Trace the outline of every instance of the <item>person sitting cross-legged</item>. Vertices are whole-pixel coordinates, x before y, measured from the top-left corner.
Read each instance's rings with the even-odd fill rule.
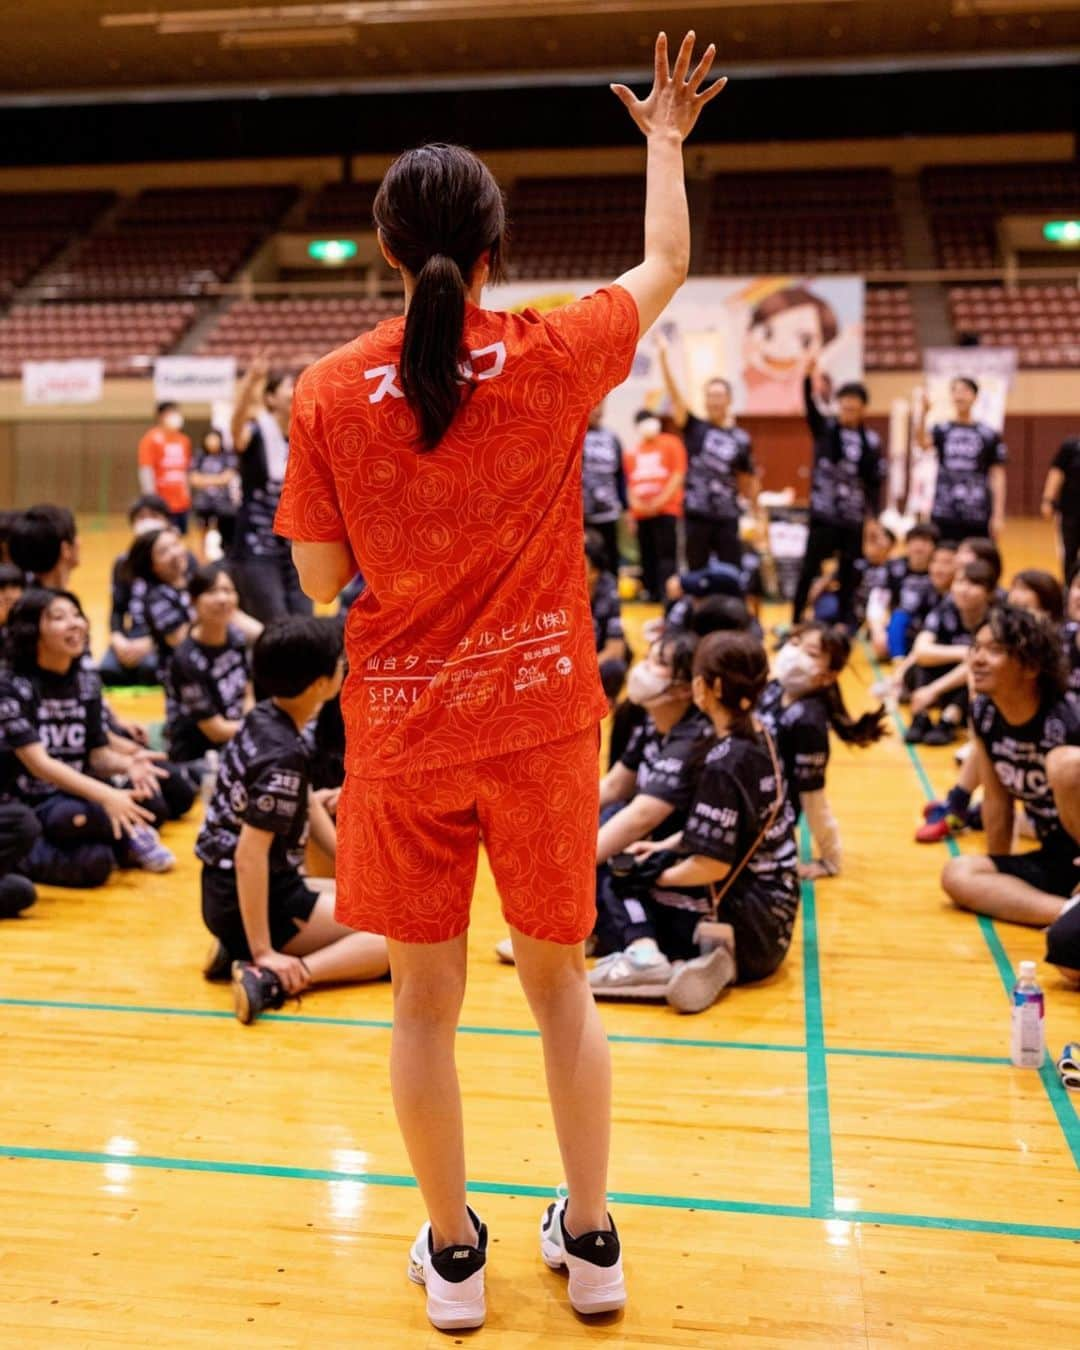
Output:
[[[976,633],[970,663],[974,700],[975,759],[984,791],[983,811],[988,856],[965,856],[949,860],[942,874],[942,885],[949,897],[962,908],[1011,922],[1044,927],[1059,919],[1080,880],[1080,710],[1065,697],[1065,678],[1058,635],[1043,620],[1027,611],[1008,605],[994,608]],[[1035,851],[1012,854],[1014,802],[1021,801],[1033,823],[1040,845]]]

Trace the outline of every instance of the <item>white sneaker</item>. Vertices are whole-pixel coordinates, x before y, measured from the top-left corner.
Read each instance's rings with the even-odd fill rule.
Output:
[[[588,974],[590,987],[596,998],[663,998],[673,973],[673,966],[662,953],[651,947],[632,947],[623,952],[617,952],[600,959]]]
[[[486,1227],[470,1208],[468,1212],[478,1232],[477,1246],[448,1246],[434,1253],[430,1223],[424,1223],[411,1249],[407,1273],[410,1281],[426,1287],[428,1316],[434,1328],[445,1331],[477,1328],[483,1325],[486,1313],[484,1281],[488,1235]]]
[[[666,991],[666,998],[670,1006],[683,1013],[697,1013],[705,1010],[714,1004],[723,990],[734,982],[737,973],[734,958],[728,947],[720,945],[708,952],[678,965]]]
[[[495,946],[495,952],[500,962],[512,965],[516,964],[516,960],[513,948],[513,943],[511,937],[506,937],[498,942]]]
[[[542,1259],[550,1269],[567,1268],[569,1301],[574,1310],[582,1315],[599,1314],[619,1310],[625,1306],[627,1298],[621,1255],[621,1245],[614,1224],[608,1232],[590,1232],[576,1238],[567,1234],[564,1219],[567,1200],[563,1198],[549,1204],[541,1223],[540,1235]]]

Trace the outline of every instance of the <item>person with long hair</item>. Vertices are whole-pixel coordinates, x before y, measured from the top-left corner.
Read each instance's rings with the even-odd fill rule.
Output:
[[[839,827],[829,805],[825,792],[830,750],[829,729],[847,744],[864,747],[877,742],[885,732],[886,708],[880,707],[853,719],[848,712],[838,680],[851,658],[851,641],[843,629],[814,621],[795,628],[779,651],[774,667],[774,678],[765,689],[758,706],[758,716],[776,740],[796,816],[805,814],[815,847],[816,859],[799,867],[801,877],[813,879],[835,876],[841,871],[842,853]]]
[[[0,683],[0,737],[14,761],[16,795],[36,812],[42,831],[26,859],[25,870],[33,880],[52,885],[88,887],[102,885],[118,863],[162,872],[174,866],[174,856],[160,844],[155,828],[170,816],[160,789],[167,772],[149,753],[136,749],[125,755],[110,746],[99,677],[83,664],[89,628],[78,599],[68,591],[37,589],[28,591],[15,607],[8,622],[8,651],[12,670]]]
[[[243,610],[263,625],[290,614],[309,615],[313,612],[310,598],[304,594],[286,541],[275,534],[273,522],[281,493],[290,451],[289,434],[294,387],[291,375],[271,370],[267,356],[259,351],[252,358],[239,389],[230,431],[233,449],[239,455],[241,499],[228,556]]]
[[[728,985],[764,980],[780,966],[789,948],[799,901],[794,812],[775,741],[753,712],[768,680],[768,660],[760,639],[748,632],[724,631],[705,636],[694,655],[693,694],[695,706],[709,718],[716,736],[706,756],[684,830],[668,839],[631,844],[626,851],[636,862],[624,882],[629,895],[638,897],[661,949],[674,964],[663,994],[679,1012],[696,1013],[710,1007]]]
[[[984,792],[983,811],[988,856],[967,856],[951,859],[942,873],[942,888],[959,907],[1002,920],[1045,928],[1059,917],[1080,881],[1080,711],[1065,697],[1066,679],[1058,634],[1041,618],[1016,606],[1006,605],[993,608],[976,632],[968,663],[974,695],[972,720],[975,736],[974,764]],[[1022,802],[1041,846],[1033,852],[1012,854],[1014,804]]]
[[[656,44],[654,86],[643,101],[621,85],[614,90],[648,141],[644,260],[615,283],[560,309],[507,314],[481,308],[482,287],[499,273],[505,227],[503,195],[485,164],[463,148],[435,143],[404,153],[388,169],[373,206],[381,249],[405,282],[405,312],[311,366],[298,382],[277,530],[290,539],[304,590],[319,602],[330,602],[359,568],[369,584],[350,609],[345,636],[350,672],[341,700],[347,735],[347,774],[338,809],[338,918],[389,938],[395,1010],[389,1072],[398,1119],[429,1217],[410,1252],[409,1277],[426,1286],[429,1318],[441,1330],[479,1326],[485,1317],[486,1226],[467,1205],[461,1097],[454,1061],[455,1032],[465,986],[467,929],[481,833],[513,938],[517,970],[539,1025],[568,1196],[550,1204],[542,1222],[542,1259],[569,1272],[569,1301],[582,1314],[614,1310],[626,1302],[620,1244],[606,1205],[611,1086],[608,1048],[585,975],[584,944],[594,923],[598,723],[605,713],[582,561],[581,449],[590,410],[629,373],[640,337],[656,320],[688,275],[690,233],[681,144],[723,81],[703,90],[714,48],[691,70],[694,37],[688,33],[671,71],[665,35]]]

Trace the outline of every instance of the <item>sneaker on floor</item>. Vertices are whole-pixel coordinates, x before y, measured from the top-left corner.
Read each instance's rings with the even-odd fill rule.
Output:
[[[711,951],[677,965],[666,992],[667,1003],[680,1012],[690,1014],[704,1011],[714,1004],[722,991],[734,982],[736,975],[735,959],[726,946],[717,946]]]
[[[549,1204],[541,1223],[541,1257],[550,1269],[567,1269],[569,1300],[575,1311],[583,1315],[608,1313],[624,1308],[627,1298],[619,1238],[613,1222],[610,1231],[593,1231],[574,1237],[567,1232],[565,1224],[566,1197]]]
[[[927,735],[934,728],[931,720],[926,713],[919,713],[914,716],[904,738],[907,744],[917,744],[924,741]]]
[[[935,823],[944,819],[948,812],[948,808],[945,800],[936,800],[928,802],[924,805],[922,814],[924,820],[930,823]]]
[[[957,732],[955,727],[949,722],[943,720],[925,732],[922,738],[923,745],[938,747],[950,745],[955,741]]]
[[[495,952],[500,962],[511,965],[515,965],[516,963],[512,940],[509,936],[498,942],[495,946]]]
[[[209,981],[224,981],[230,979],[234,961],[221,941],[215,938],[208,953],[202,969],[203,978]]]
[[[407,1273],[409,1280],[426,1288],[428,1317],[434,1327],[442,1331],[463,1330],[483,1326],[486,1312],[484,1280],[488,1237],[487,1228],[470,1208],[468,1212],[478,1234],[476,1246],[448,1246],[435,1253],[430,1223],[424,1223],[411,1249]]]
[[[233,963],[231,974],[233,988],[235,1013],[239,1021],[245,1025],[253,1023],[265,1009],[277,1010],[282,1007],[286,997],[284,988],[275,971],[249,963],[237,961]]]
[[[942,842],[951,836],[962,832],[966,827],[966,821],[950,812],[934,820],[929,820],[915,832],[915,841],[921,843],[935,843]]]
[[[631,948],[625,951],[613,953],[599,960],[589,973],[588,981],[596,998],[663,998],[673,973],[672,965],[659,951],[651,948]]]
[[[162,844],[156,830],[148,825],[140,825],[130,832],[128,839],[129,854],[133,863],[144,870],[156,873],[163,873],[171,870],[175,867],[176,859],[172,852]]]
[[[34,904],[37,898],[34,884],[24,876],[14,873],[0,877],[0,918],[15,917]]]

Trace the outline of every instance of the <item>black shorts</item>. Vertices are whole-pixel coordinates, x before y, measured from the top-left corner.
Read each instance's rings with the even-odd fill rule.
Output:
[[[1080,903],[1077,903],[1063,913],[1047,931],[1047,948],[1046,961],[1050,964],[1071,970],[1080,970]]]
[[[953,542],[957,544],[968,538],[990,538],[990,518],[974,521],[943,517],[932,517],[932,524],[938,529],[941,542]]]
[[[1053,836],[1038,849],[1027,853],[1007,855],[990,855],[990,859],[998,872],[1021,879],[1042,892],[1063,897],[1069,897],[1080,883],[1080,869],[1074,861],[1080,854],[1080,846],[1067,836]]]
[[[234,871],[204,866],[202,872],[202,909],[204,922],[212,934],[220,940],[233,959],[250,960],[251,954],[242,920]],[[299,930],[296,921],[307,922],[319,897],[305,885],[304,879],[297,873],[289,870],[271,874],[268,916],[271,944],[276,951],[283,951]]]

